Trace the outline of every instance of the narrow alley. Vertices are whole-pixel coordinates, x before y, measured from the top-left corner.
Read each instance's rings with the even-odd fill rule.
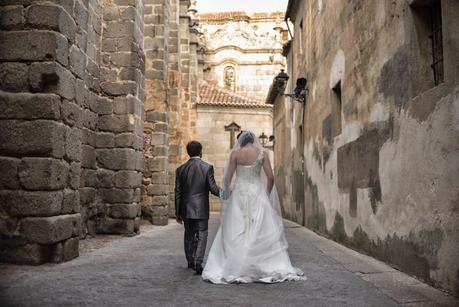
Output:
[[[285,221],[286,232],[292,263],[303,270],[308,277],[306,281],[271,284],[215,285],[205,282],[192,271],[187,269],[182,247],[183,241],[183,227],[171,221],[166,227],[144,225],[140,236],[117,238],[99,248],[83,250],[81,256],[67,263],[36,266],[0,265],[0,306],[7,306],[398,306],[458,306],[459,302],[453,298],[376,260],[356,252],[324,238],[294,223]],[[219,223],[219,214],[213,214],[210,222],[208,250]],[[89,244],[83,241],[81,245],[83,249]]]

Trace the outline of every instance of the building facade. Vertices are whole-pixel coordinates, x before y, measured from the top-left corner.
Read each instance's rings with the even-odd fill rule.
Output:
[[[221,13],[207,13],[199,14],[200,30],[204,47],[203,56],[203,79],[210,81],[216,81],[219,86],[245,96],[263,99],[266,95],[274,75],[285,66],[285,60],[282,54],[282,45],[287,39],[285,26],[282,21],[285,14],[281,12],[271,13],[256,13],[249,15],[243,12],[223,12]]]
[[[459,205],[458,198],[459,176],[459,114],[459,36],[457,30],[459,26],[459,2],[450,0],[410,1],[300,1],[290,0],[285,20],[291,21],[292,41],[284,47],[287,63],[288,83],[284,74],[280,74],[273,83],[267,101],[274,104],[275,170],[284,216],[339,242],[387,262],[405,272],[459,295]],[[281,95],[293,93],[292,98]]]

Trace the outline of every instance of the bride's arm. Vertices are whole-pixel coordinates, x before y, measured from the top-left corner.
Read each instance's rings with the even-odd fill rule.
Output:
[[[227,168],[225,169],[220,197],[225,200],[229,198],[231,193],[230,190],[231,181],[237,166],[236,160],[236,156],[235,152],[231,152],[229,159],[229,162]]]
[[[229,160],[228,168],[227,168],[224,180],[224,188],[227,189],[231,184],[232,178],[235,172],[237,166],[236,153],[237,152],[231,152]]]
[[[269,157],[266,151],[265,153],[264,151],[263,168],[267,178],[267,191],[269,195],[274,185],[274,177],[273,172],[269,158]]]

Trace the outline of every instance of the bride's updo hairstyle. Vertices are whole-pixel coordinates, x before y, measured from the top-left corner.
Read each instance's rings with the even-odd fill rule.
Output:
[[[241,147],[243,147],[248,144],[250,143],[253,144],[255,140],[255,136],[252,132],[248,131],[240,131],[242,132],[238,134],[237,139]]]

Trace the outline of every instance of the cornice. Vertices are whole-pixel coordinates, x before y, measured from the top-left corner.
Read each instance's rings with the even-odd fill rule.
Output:
[[[279,53],[281,54],[283,50],[282,48],[261,48],[245,49],[235,45],[229,45],[225,46],[222,46],[215,49],[208,49],[206,50],[206,54],[216,54],[222,51],[227,50],[236,50],[240,52],[245,54],[254,53]]]
[[[242,11],[234,11],[232,12],[215,12],[203,13],[197,14],[198,18],[203,22],[210,23],[224,23],[230,21],[261,21],[259,20],[268,21],[275,21],[279,19],[285,19],[285,13],[280,11],[274,12],[262,12],[258,13],[248,14]]]
[[[232,58],[227,58],[220,61],[216,62],[205,61],[206,64],[212,66],[220,66],[220,65],[231,61],[235,63],[239,66],[245,66],[264,65],[280,65],[285,68],[285,62],[279,61],[272,61],[274,62],[266,61],[247,61],[241,62],[236,59]]]

